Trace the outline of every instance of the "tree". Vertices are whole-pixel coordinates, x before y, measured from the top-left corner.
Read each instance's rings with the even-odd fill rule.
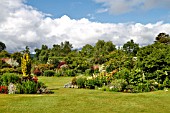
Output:
[[[71,45],[69,41],[65,41],[64,44],[62,41],[60,46],[61,50],[61,56],[65,56],[68,55],[69,52],[71,52],[72,47],[73,49],[72,44]]]
[[[83,47],[81,51],[82,56],[92,57],[94,51],[94,47],[92,45],[88,44],[87,44],[84,46]]]
[[[162,82],[165,80],[167,73],[166,75],[166,71],[168,72],[170,69],[169,64],[170,66],[170,52],[169,54],[170,49],[170,45],[166,45],[162,43],[158,42],[156,43],[154,43],[154,44],[143,47],[138,51],[137,56],[137,67],[140,69],[147,75],[148,79],[155,79],[155,80],[159,78],[160,82]]]
[[[112,51],[117,49],[115,47],[115,46],[112,42],[112,41],[105,42],[104,40],[98,40],[98,42],[96,44],[94,48],[95,48],[95,54],[97,54],[102,55],[107,54]]]
[[[115,45],[111,42],[113,41],[109,41],[105,43],[104,46],[105,52],[108,53],[113,51],[116,50]]]
[[[41,49],[43,50],[47,50],[48,48],[48,46],[46,45],[42,45]]]
[[[157,37],[156,38],[156,42],[165,43],[166,44],[170,44],[170,38],[169,34],[163,33],[159,33]]]
[[[0,53],[1,51],[6,49],[6,45],[2,42],[0,40]]]
[[[39,56],[41,52],[41,50],[37,48],[33,51],[35,51],[35,59],[38,60],[39,60]]]
[[[135,41],[131,40],[129,41],[123,45],[123,48],[125,52],[134,56],[136,56],[137,52],[139,49],[139,44],[134,43],[134,42]]]

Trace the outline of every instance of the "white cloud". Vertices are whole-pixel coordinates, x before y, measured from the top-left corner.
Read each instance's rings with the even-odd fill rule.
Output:
[[[111,23],[106,23],[92,22],[85,18],[80,19],[78,20],[72,19],[65,15],[60,18],[53,19],[40,12],[33,8],[24,4],[22,0],[16,0],[12,7],[13,0],[0,0],[0,10],[6,11],[2,15],[0,19],[0,40],[6,44],[8,51],[19,51],[24,50],[25,46],[29,46],[33,50],[38,47],[39,49],[43,43],[50,47],[54,44],[59,44],[64,41],[70,41],[73,45],[74,48],[79,48],[83,46],[88,43],[89,44],[93,44],[97,42],[97,40],[113,41],[113,43],[117,45],[121,45],[128,41],[132,39],[141,45],[145,45],[153,43],[154,39],[158,33],[163,32],[170,33],[170,24],[164,24],[163,22],[159,22],[154,24],[146,24],[146,25],[138,23],[121,23],[117,24]]]
[[[134,11],[144,10],[148,10],[156,8],[169,8],[170,2],[170,0],[95,0],[96,3],[100,3],[104,4],[101,6],[104,8],[98,9],[97,13],[110,12],[110,13],[115,15],[120,14],[126,13]]]

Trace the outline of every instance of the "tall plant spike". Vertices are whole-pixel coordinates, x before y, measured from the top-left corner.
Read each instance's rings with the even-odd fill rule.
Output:
[[[21,59],[21,64],[23,76],[29,76],[31,73],[31,60],[28,53],[25,53]]]

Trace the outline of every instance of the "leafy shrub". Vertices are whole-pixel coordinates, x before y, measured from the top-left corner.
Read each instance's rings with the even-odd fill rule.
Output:
[[[44,72],[44,76],[50,77],[55,75],[55,71],[51,70],[47,70],[45,71]]]
[[[77,76],[76,83],[79,88],[84,88],[85,86],[86,78],[82,76],[78,76],[80,77],[78,77]]]
[[[71,77],[75,76],[75,74],[74,70],[68,69],[69,70],[65,70],[65,74],[68,76],[73,76]]]
[[[125,81],[129,83],[129,82],[131,75],[131,73],[129,69],[125,68],[120,71],[116,73],[117,80],[118,79],[122,79],[127,80]]]
[[[63,76],[64,76],[63,73],[63,71],[59,69],[60,70],[57,70],[54,76],[58,77]]]
[[[0,72],[1,74],[6,73],[13,73],[17,71],[13,68],[2,68],[4,69],[0,69]]]
[[[86,88],[93,89],[95,88],[95,80],[93,79],[87,79],[85,83]]]
[[[45,70],[49,70],[54,69],[54,65],[50,64],[40,64],[36,67],[42,71],[40,72],[44,72]]]
[[[11,83],[18,83],[20,80],[20,78],[17,74],[13,73],[4,73],[1,77],[2,84],[6,86],[10,85],[8,84]]]
[[[110,91],[110,88],[109,87],[104,85],[105,86],[102,86],[101,90],[104,91]]]
[[[50,64],[54,65],[54,69],[55,67],[56,69],[59,64],[60,63],[58,57],[49,57],[47,63]]]
[[[38,89],[38,85],[33,81],[28,80],[26,81],[22,81],[21,84],[17,84],[16,88],[17,86],[17,93],[20,94],[36,94]]]
[[[85,75],[88,76],[90,76],[91,75],[93,71],[90,69],[86,69],[85,71]]]
[[[0,61],[0,69],[5,68],[11,68],[11,65],[7,64],[5,61],[1,60]]]
[[[106,71],[109,72],[113,71],[115,68],[114,64],[110,64],[106,66]]]
[[[167,76],[163,83],[163,86],[169,88],[170,86],[170,81],[168,77]]]
[[[16,73],[21,74],[22,74],[22,68],[21,67],[17,67],[16,69]]]
[[[119,92],[123,91],[126,87],[127,86],[127,82],[123,79],[117,79],[113,80],[109,86],[110,86],[110,90],[112,91]]]

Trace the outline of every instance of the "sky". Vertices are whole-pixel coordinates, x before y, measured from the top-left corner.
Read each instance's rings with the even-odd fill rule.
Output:
[[[144,46],[153,43],[157,35],[162,32],[170,34],[170,6],[170,0],[0,0],[0,41],[6,44],[6,51],[13,52],[20,51],[24,50],[25,46],[28,46],[33,53],[35,48],[41,48],[42,44],[44,44],[51,48],[55,44],[60,44],[61,42],[68,41],[72,44],[74,49],[78,48],[82,48],[86,44],[90,44],[94,45],[98,40],[112,41],[116,46],[121,46],[128,41],[132,39],[141,46]]]

